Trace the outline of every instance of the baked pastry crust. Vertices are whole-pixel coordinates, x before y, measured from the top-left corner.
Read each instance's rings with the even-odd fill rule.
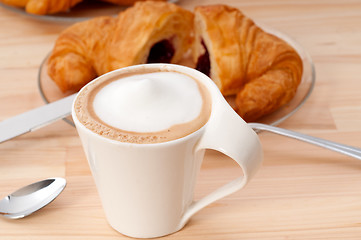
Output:
[[[137,2],[134,6],[119,14],[115,29],[111,39],[108,43],[108,61],[110,65],[108,70],[112,70],[123,67],[143,63],[148,63],[149,55],[153,46],[163,40],[168,40],[175,52],[170,60],[165,62],[178,63],[183,57],[186,52],[191,48],[193,39],[192,36],[194,14],[174,4],[163,2]]]
[[[212,5],[208,6],[199,6],[195,8],[195,38],[193,50],[194,61],[198,62],[200,56],[208,52],[210,63],[210,71],[208,74],[217,85],[221,91],[223,95],[230,95],[235,94],[241,90],[245,73],[246,61],[244,61],[245,55],[245,50],[244,46],[241,42],[240,34],[241,20],[243,16],[239,11],[230,11],[230,8],[222,5]],[[197,68],[200,68],[199,64],[197,64]]]
[[[195,8],[195,40],[193,50],[193,57],[196,62],[207,52],[210,60],[210,70],[209,74],[221,91],[223,95],[227,96],[236,94],[236,110],[241,117],[248,121],[253,121],[263,116],[272,112],[291,100],[294,96],[301,80],[303,67],[302,61],[296,51],[284,41],[264,31],[237,9],[224,5],[212,5],[208,6],[200,6]],[[197,67],[202,68],[198,62]]]
[[[52,14],[61,12],[65,12],[84,0],[0,0],[2,2],[8,5],[25,8],[25,11],[32,14],[41,15]],[[102,1],[125,6],[129,6],[139,1],[148,1],[146,0],[102,0]],[[165,0],[151,0],[154,1],[167,1]]]
[[[8,5],[25,8],[25,11],[32,14],[41,15],[51,14],[68,11],[71,8],[83,0],[0,0],[2,2]]]
[[[102,17],[75,24],[61,33],[55,44],[53,51],[48,62],[48,74],[55,82],[63,92],[70,91],[77,91],[88,82],[98,76],[115,69],[132,65],[147,63],[151,60],[154,62],[158,60],[158,56],[154,57],[151,52],[154,46],[158,46],[160,54],[165,54],[167,57],[159,56],[161,60],[172,63],[176,63],[182,59],[183,55],[191,47],[192,41],[192,32],[193,15],[192,13],[174,4],[163,2],[140,2],[120,13],[117,18],[107,17]]]
[[[181,63],[193,42],[193,57],[198,69],[205,72],[211,77],[225,96],[233,96],[235,100],[235,109],[241,117],[248,121],[253,121],[274,111],[288,102],[294,97],[302,76],[302,61],[296,51],[284,41],[262,30],[253,21],[242,14],[238,9],[223,5],[200,6],[195,8],[195,16],[190,12],[176,5],[165,2],[140,2],[120,13],[116,18],[108,17],[103,17],[76,24],[67,29],[61,34],[56,42],[48,63],[48,73],[63,92],[70,91],[77,91],[88,82],[98,76],[115,69],[137,64],[154,62],[175,63]]]
[[[86,21],[77,23],[68,28],[61,33],[56,42],[48,61],[48,74],[63,92],[70,91],[76,91],[83,87],[86,83],[95,78],[99,75],[106,72],[107,66],[105,61],[106,57],[106,52],[104,49],[108,38],[114,28],[116,23],[116,19],[112,17],[99,17]]]

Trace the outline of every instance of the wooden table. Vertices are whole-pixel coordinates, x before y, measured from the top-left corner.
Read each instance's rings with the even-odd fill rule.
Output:
[[[209,206],[194,216],[184,229],[164,239],[325,239],[361,239],[361,161],[307,144],[269,133],[260,133],[264,151],[264,162],[259,172],[246,188]],[[313,93],[304,106],[294,115],[282,123],[281,127],[361,148],[361,1],[350,0],[266,1],[223,0],[222,2],[238,7],[247,15],[294,38],[310,53],[315,63],[317,78]],[[19,187],[40,179],[57,176],[67,178],[68,185],[62,194],[47,207],[27,218],[19,220],[0,219],[0,239],[128,239],[108,226],[100,201],[75,129],[63,120],[39,130],[0,144],[0,197]],[[38,20],[0,8],[0,121],[44,104],[38,89],[38,70],[42,61],[51,49],[60,31],[71,24]],[[237,175],[237,169],[232,161],[214,152],[208,152],[200,175],[195,197],[199,198]],[[218,3],[214,0],[181,0],[179,4],[191,10],[196,4]]]

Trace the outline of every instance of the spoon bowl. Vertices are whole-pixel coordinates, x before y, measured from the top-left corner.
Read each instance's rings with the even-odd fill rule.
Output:
[[[17,219],[25,217],[42,208],[51,202],[62,192],[66,185],[66,180],[62,178],[50,178],[37,182],[33,183],[27,186],[23,187],[2,199],[0,202],[0,215],[7,218],[12,219]]]

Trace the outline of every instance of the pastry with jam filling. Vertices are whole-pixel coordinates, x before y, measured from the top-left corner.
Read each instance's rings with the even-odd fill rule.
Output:
[[[192,46],[193,13],[174,4],[163,2],[144,1],[146,2],[137,2],[134,6],[120,13],[116,18],[110,17],[99,17],[87,21],[74,24],[60,34],[56,42],[48,62],[48,74],[63,92],[72,91],[77,91],[87,83],[98,76],[113,70],[124,67],[138,64],[151,63],[178,63]]]
[[[302,61],[296,51],[283,40],[262,30],[250,19],[241,13],[238,9],[223,5],[211,5],[209,6],[199,6],[195,8],[195,38],[193,50],[193,56],[197,69],[208,75],[217,85],[224,96],[235,96],[235,109],[242,118],[247,121],[254,121],[265,115],[270,113],[289,102],[294,96],[301,80],[303,68]]]
[[[193,18],[193,13],[174,4],[163,2],[153,2],[149,2],[139,3],[118,16],[117,23],[112,36],[108,43],[107,47],[109,54],[107,59],[110,64],[110,70],[126,66],[142,63],[178,63],[183,57],[186,52],[191,48],[192,44]]]

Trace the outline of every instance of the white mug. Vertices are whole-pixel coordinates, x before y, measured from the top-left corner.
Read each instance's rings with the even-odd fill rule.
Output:
[[[173,70],[193,77],[205,85],[211,96],[212,106],[210,118],[202,128],[182,138],[166,142],[146,144],[126,143],[114,140],[98,135],[87,128],[78,120],[73,108],[72,116],[77,129],[97,187],[108,222],[117,231],[128,236],[138,238],[150,238],[163,236],[179,231],[196,212],[213,202],[243,188],[255,173],[261,164],[263,157],[261,145],[257,134],[234,112],[211,79],[199,71],[183,66],[168,64],[146,64],[119,69],[101,76],[95,80],[113,77],[130,70],[145,69],[160,69]],[[238,163],[243,172],[241,176],[197,201],[193,201],[193,192],[204,155],[205,149],[212,149],[220,152],[228,156]]]

